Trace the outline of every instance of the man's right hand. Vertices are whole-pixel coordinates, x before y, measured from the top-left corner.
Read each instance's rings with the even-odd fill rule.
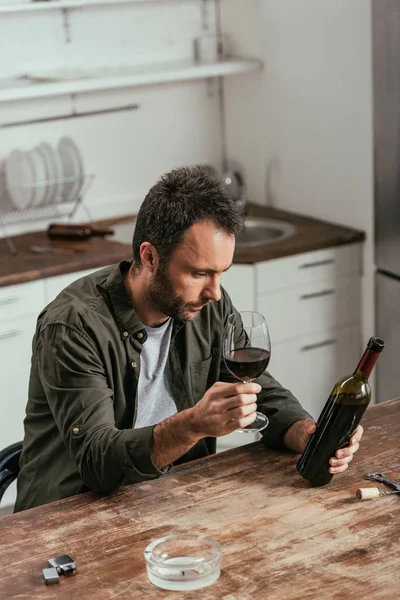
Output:
[[[245,427],[252,423],[256,417],[255,412],[257,408],[256,402],[257,398],[256,394],[262,390],[261,386],[256,383],[230,383],[216,382],[193,408],[189,409],[190,417],[188,425],[195,435],[200,437],[217,437],[229,434],[239,428]]]
[[[253,422],[255,418],[257,393],[261,392],[261,386],[255,383],[228,383],[216,382],[205,394],[196,405],[176,414],[153,427],[152,461],[160,470],[169,465],[182,456],[201,439],[208,437],[219,437],[230,433],[239,428],[245,427]]]

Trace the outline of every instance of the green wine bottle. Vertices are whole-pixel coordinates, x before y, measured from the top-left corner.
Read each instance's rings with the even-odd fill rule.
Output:
[[[316,431],[309,439],[306,446],[297,463],[297,470],[302,477],[309,481],[312,486],[321,486],[329,483],[333,476],[329,471],[329,459],[334,456],[337,450],[347,445],[350,438],[360,421],[371,399],[371,389],[368,382],[368,378],[378,358],[384,347],[384,340],[373,336],[369,341],[366,349],[354,373],[343,378],[336,383],[318,419]]]

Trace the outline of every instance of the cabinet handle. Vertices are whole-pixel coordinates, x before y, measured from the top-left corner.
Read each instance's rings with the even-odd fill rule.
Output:
[[[22,331],[20,330],[10,330],[0,334],[0,341],[16,337],[22,335]]]
[[[329,295],[333,295],[336,291],[332,289],[327,289],[319,292],[312,293],[306,294],[300,296],[300,300],[306,300],[325,296]]]
[[[317,343],[303,346],[300,350],[301,352],[305,352],[314,350],[322,347],[336,344],[337,339],[330,339]]]
[[[299,266],[299,269],[309,268],[327,265],[329,264],[333,264],[336,260],[332,258],[333,259],[325,259],[318,261],[307,263],[305,263]]]
[[[16,303],[16,302],[20,301],[20,297],[7,297],[9,298],[0,299],[0,306],[3,306]]]

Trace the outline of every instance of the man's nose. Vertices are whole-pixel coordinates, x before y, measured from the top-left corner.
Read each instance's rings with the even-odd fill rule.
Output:
[[[208,299],[214,301],[219,301],[221,297],[221,292],[220,283],[219,279],[212,279],[203,291],[203,295]]]

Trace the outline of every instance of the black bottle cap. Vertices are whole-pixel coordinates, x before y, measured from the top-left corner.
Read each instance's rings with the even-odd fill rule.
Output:
[[[383,349],[385,345],[385,343],[381,338],[375,337],[371,337],[368,343],[367,347],[375,352],[380,353]]]

